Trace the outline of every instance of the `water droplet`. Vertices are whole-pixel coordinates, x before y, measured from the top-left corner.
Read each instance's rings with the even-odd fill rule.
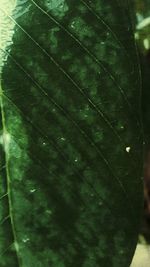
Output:
[[[131,149],[131,147],[126,147],[126,152],[129,153]]]
[[[63,137],[59,138],[63,141],[67,140]]]
[[[34,189],[32,189],[31,188],[30,193],[34,193],[36,191],[35,187]]]
[[[120,129],[122,129],[123,131],[124,128],[123,124],[122,126],[121,124]]]
[[[73,28],[74,30],[75,26],[75,22],[74,20],[71,24],[71,28]]]
[[[26,243],[31,240],[27,237],[26,237],[21,240],[25,243]]]

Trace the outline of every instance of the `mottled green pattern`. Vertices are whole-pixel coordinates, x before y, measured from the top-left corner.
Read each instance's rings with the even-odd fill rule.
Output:
[[[2,75],[1,109],[2,113],[1,136],[1,169],[0,192],[2,196],[0,210],[1,221],[0,234],[0,267],[101,267],[128,267],[135,247],[139,222],[141,202],[141,179],[142,137],[139,111],[140,105],[139,72],[129,14],[129,8],[126,1],[78,0],[18,0],[17,5],[11,18],[15,25],[12,44],[7,46],[6,52],[7,60],[3,66]]]

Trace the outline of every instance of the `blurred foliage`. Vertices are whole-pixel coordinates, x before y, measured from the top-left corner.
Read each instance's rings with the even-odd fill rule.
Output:
[[[145,140],[145,153],[144,174],[144,194],[145,198],[144,205],[144,211],[143,222],[141,231],[149,244],[150,242],[150,100],[150,79],[149,81],[150,73],[150,0],[134,0],[134,5],[136,17],[135,34],[135,39],[136,39],[139,52],[141,68],[142,92],[142,109],[143,125]]]
[[[135,35],[137,40],[140,47],[140,49],[145,55],[150,46],[150,1],[146,1],[146,0],[143,1],[135,0],[136,21],[136,35]]]

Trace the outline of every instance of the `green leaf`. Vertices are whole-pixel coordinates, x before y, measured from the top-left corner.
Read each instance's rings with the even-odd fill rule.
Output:
[[[0,267],[99,267],[128,267],[131,261],[137,241],[142,202],[142,182],[141,178],[142,160],[142,131],[140,117],[140,82],[139,68],[130,19],[130,10],[127,1],[81,0],[23,0],[13,1],[1,0],[0,9],[2,21],[1,26],[1,87],[0,92],[1,116],[0,149],[1,153],[0,184],[1,203],[0,208],[1,225],[0,230]]]

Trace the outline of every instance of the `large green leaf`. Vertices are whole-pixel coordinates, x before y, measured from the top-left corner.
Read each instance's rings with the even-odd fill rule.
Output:
[[[140,118],[140,84],[138,63],[130,19],[130,11],[127,1],[111,0],[107,1],[101,0],[23,0],[13,1],[1,0],[0,9],[2,21],[1,26],[1,90],[0,94],[1,108],[1,167],[0,192],[1,196],[0,215],[1,219],[0,236],[0,267],[7,267],[111,267],[129,267],[137,240],[142,202],[141,162],[142,158],[142,134]]]

